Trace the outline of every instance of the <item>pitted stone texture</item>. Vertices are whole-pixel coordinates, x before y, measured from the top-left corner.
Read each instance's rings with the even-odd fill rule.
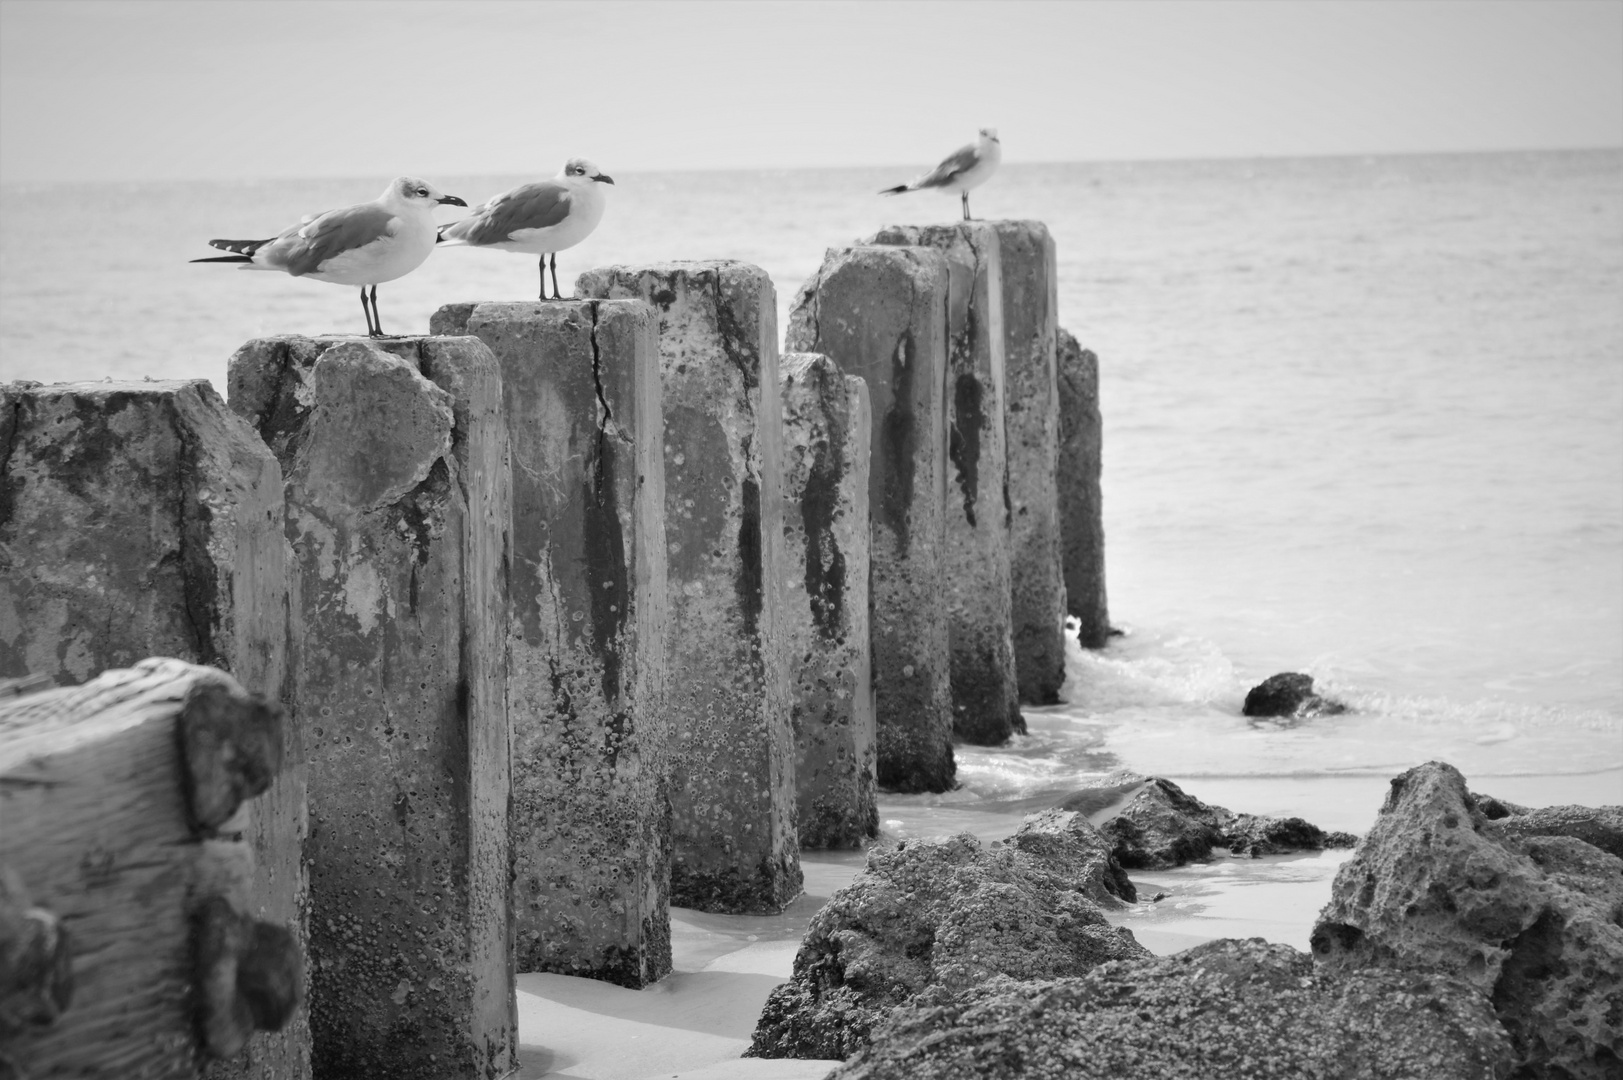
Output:
[[[1101,486],[1102,456],[1102,423],[1099,401],[1099,363],[1096,354],[1083,348],[1068,330],[1057,329],[1057,379],[1060,431],[1057,483],[1067,613],[1079,621],[1078,642],[1085,648],[1103,648],[1110,636],[1106,586]]]
[[[944,255],[929,248],[868,246],[829,251],[819,271],[803,285],[795,301],[786,338],[788,349],[827,354],[844,372],[863,378],[869,389],[873,420],[869,480],[872,579],[870,610],[879,785],[898,791],[946,791],[954,784],[948,630],[940,611],[945,590],[944,516],[947,445],[944,398],[946,381],[948,264]]]
[[[665,425],[664,456],[669,624],[667,705],[673,728],[671,903],[716,912],[778,912],[800,893],[802,879],[795,819],[794,741],[779,582],[784,571],[781,446],[775,290],[765,272],[744,262],[714,261],[596,269],[579,276],[576,290],[584,297],[646,300],[658,311]]]
[[[1120,770],[1084,786],[1061,803],[1059,808],[1088,816],[1111,846],[1112,854],[1122,867],[1130,869],[1165,869],[1210,857],[1215,849],[1225,849],[1231,854],[1252,856],[1352,847],[1357,839],[1345,832],[1328,832],[1299,818],[1277,818],[1241,813],[1203,803],[1169,780]]]
[[[1055,245],[1044,223],[1033,221],[997,221],[1003,288],[1007,398],[1006,409],[1012,545],[1011,564],[1014,643],[1022,701],[1033,704],[1056,704],[1064,679],[1064,624],[1066,605],[1057,483],[1060,431],[1057,373],[1057,281]]]
[[[1482,997],[1459,980],[1435,974],[1366,971],[1334,978],[1315,973],[1310,958],[1285,945],[1222,938],[1168,957],[1103,964],[1078,978],[1028,982],[995,979],[960,995],[925,994],[874,1035],[874,1044],[830,1074],[830,1080],[1002,1080],[1009,1078],[1109,1077],[1113,1080],[1409,1080],[1506,1080],[1513,1061],[1505,1036]]]
[[[1000,246],[994,227],[981,221],[946,225],[889,227],[876,234],[868,243],[936,248],[946,256],[949,270],[946,416],[948,429],[947,498],[944,507],[944,568],[951,663],[950,683],[955,734],[969,743],[994,746],[1027,729],[1019,710],[1019,689],[1013,649],[1010,562],[1010,508],[1005,437],[1005,377]]]
[[[513,534],[508,629],[510,715],[513,737],[513,832],[516,968],[596,978],[639,989],[670,973],[669,890],[671,850],[668,784],[670,727],[664,714],[666,606],[663,480],[657,317],[643,302],[619,300],[465,304],[443,307],[430,321],[435,333],[476,335],[500,361],[513,464]]]
[[[288,584],[281,469],[255,432],[227,407],[206,380],[170,382],[15,384],[0,387],[0,677],[44,673],[63,685],[81,683],[105,670],[128,667],[154,653],[227,670],[250,692],[286,700]],[[290,709],[285,729],[287,765],[266,794],[249,805],[246,833],[256,857],[253,917],[290,927],[304,948],[308,884],[301,858],[307,828],[301,721]],[[255,1034],[244,1056],[209,1066],[209,1077],[301,1078],[309,1075],[309,1028],[302,1009],[282,1032]]]
[[[1006,844],[985,849],[968,833],[941,840],[907,842],[870,852],[865,871],[814,915],[794,961],[793,980],[775,989],[766,1002],[747,1057],[844,1058],[866,1045],[874,1028],[896,1008],[922,992],[956,993],[998,976],[1030,980],[1080,974],[1106,961],[1150,956],[1127,930],[1111,927],[1080,882],[1055,872],[1044,859]]]
[[[306,724],[309,764],[313,1061],[317,1076],[436,1078],[451,1074],[495,1080],[514,1065],[517,1016],[512,977],[507,828],[509,781],[503,630],[510,503],[499,368],[486,347],[471,338],[280,338],[251,340],[230,361],[231,406],[259,430],[284,467],[294,582],[291,664],[292,700]]]
[[[1097,903],[1110,904],[1116,901],[1137,902],[1136,889],[1113,852],[1111,842],[1081,812],[1053,808],[1028,816],[1008,842],[1016,848],[1042,860],[1051,871],[1070,881]]]
[[[785,630],[793,692],[799,840],[802,848],[855,848],[877,833],[875,729],[868,609],[869,559],[868,461],[871,423],[867,386],[860,378],[842,375],[832,360],[818,354],[790,353],[780,363],[784,484],[785,573],[783,579]]]
[[[1453,766],[1434,761],[1397,776],[1372,829],[1340,870],[1311,938],[1316,961],[1323,970],[1342,971],[1372,967],[1437,970],[1457,975],[1488,997],[1516,1046],[1519,1077],[1588,1080],[1618,1076],[1623,1053],[1623,860],[1577,837],[1520,831],[1515,814],[1490,820]]]

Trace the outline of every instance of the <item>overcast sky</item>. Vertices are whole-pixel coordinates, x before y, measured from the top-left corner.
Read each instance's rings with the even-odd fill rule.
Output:
[[[1107,3],[563,3],[42,2],[0,2],[0,180],[186,179],[530,173],[551,175],[568,155],[593,157],[607,172],[874,164],[927,165],[989,124],[1001,128],[1006,162],[1333,154],[1623,146],[1623,3],[1618,0]]]

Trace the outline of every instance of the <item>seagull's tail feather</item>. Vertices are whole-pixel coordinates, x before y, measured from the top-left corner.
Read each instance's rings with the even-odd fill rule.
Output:
[[[242,240],[212,239],[208,241],[210,247],[234,253],[239,255],[252,256],[263,246],[272,242],[273,238],[258,240]]]
[[[906,184],[902,184],[889,188],[880,190],[879,194],[886,195],[892,195],[904,193],[910,190],[910,185]]]
[[[193,263],[228,263],[253,264],[253,259],[246,255],[229,255],[231,256],[213,257],[188,260]]]

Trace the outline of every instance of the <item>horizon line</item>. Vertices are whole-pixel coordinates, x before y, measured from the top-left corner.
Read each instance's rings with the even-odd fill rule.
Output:
[[[1200,156],[1155,156],[1131,158],[1095,158],[1004,161],[1004,167],[1020,167],[1066,165],[1119,165],[1270,161],[1557,154],[1623,152],[1623,143],[1612,145],[1568,146],[1563,147],[1373,151],[1341,151],[1330,153],[1273,153]],[[198,178],[156,176],[138,179],[49,177],[9,179],[0,174],[0,187],[31,185],[112,184],[195,184],[297,182],[320,180],[370,180],[400,174],[347,172],[343,173],[270,176],[229,176]],[[669,167],[614,170],[628,176],[679,173],[757,173],[883,169],[919,169],[916,163],[865,163],[834,165],[745,166],[722,168]],[[490,172],[446,170],[435,175],[472,176],[533,175],[529,173],[500,171]]]

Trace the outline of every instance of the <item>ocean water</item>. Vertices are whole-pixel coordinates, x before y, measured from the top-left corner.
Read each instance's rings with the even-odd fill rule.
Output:
[[[971,200],[977,216],[1043,219],[1058,241],[1060,321],[1101,357],[1108,574],[1112,620],[1127,633],[1098,654],[1073,651],[1066,705],[1027,711],[1031,733],[1002,749],[961,749],[959,791],[884,801],[885,831],[904,835],[967,827],[994,838],[1086,776],[1124,765],[1176,778],[1197,795],[1246,811],[1299,813],[1327,827],[1366,828],[1390,775],[1433,757],[1455,762],[1478,789],[1532,801],[1623,802],[1623,152],[1008,166]],[[265,237],[302,214],[372,197],[388,178],[294,182],[17,186],[0,189],[0,374],[42,380],[205,377],[220,387],[231,350],[256,334],[360,330],[356,289],[191,264],[209,237]],[[952,220],[957,199],[873,195],[907,169],[637,174],[602,163],[618,179],[603,226],[584,244],[559,256],[563,279],[601,264],[728,256],[761,264],[777,283],[781,326],[795,291],[828,249],[892,223]],[[451,249],[379,292],[385,329],[416,334],[443,301],[533,297],[536,267],[529,257]],[[1305,670],[1354,711],[1293,728],[1250,724],[1238,714],[1245,690],[1269,673]],[[441,189],[480,200],[523,177],[432,176]]]

